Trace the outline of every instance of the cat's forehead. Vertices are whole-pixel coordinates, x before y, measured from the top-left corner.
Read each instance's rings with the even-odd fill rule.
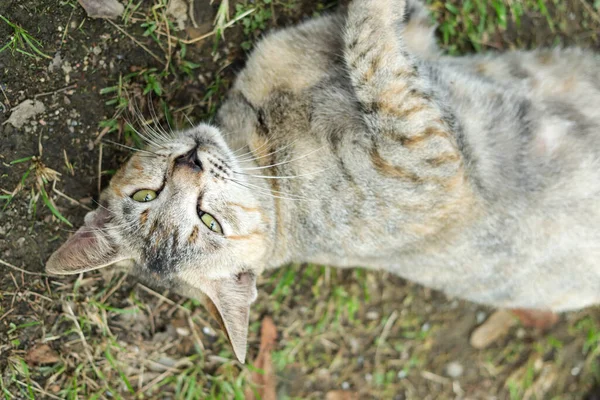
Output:
[[[119,195],[119,191],[129,186],[137,186],[151,183],[162,179],[168,164],[169,156],[167,155],[139,154],[133,155],[117,172],[112,179],[109,186],[114,189]]]

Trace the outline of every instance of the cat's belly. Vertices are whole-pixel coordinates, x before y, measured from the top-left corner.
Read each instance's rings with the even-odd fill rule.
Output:
[[[556,311],[565,311],[579,309],[600,303],[600,240],[593,241],[594,234],[591,229],[582,229],[581,235],[560,234],[554,237],[526,237],[515,234],[497,235],[476,233],[478,240],[465,237],[473,234],[459,235],[456,240],[446,246],[432,248],[424,246],[419,250],[408,253],[391,250],[387,255],[382,253],[347,257],[321,255],[311,258],[311,262],[338,267],[364,267],[370,269],[385,270],[406,279],[443,292],[451,296],[495,307],[541,309]],[[585,236],[589,240],[580,240]]]

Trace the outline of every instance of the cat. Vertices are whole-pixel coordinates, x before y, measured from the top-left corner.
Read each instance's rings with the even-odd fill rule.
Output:
[[[347,9],[272,33],[258,43],[219,111],[216,126],[203,124],[178,133],[146,131],[147,149],[138,152],[118,171],[100,197],[100,207],[86,216],[84,226],[49,258],[46,271],[55,274],[74,274],[132,260],[131,273],[204,302],[223,327],[239,361],[245,361],[249,307],[256,297],[256,277],[266,270],[290,263],[307,262],[332,266],[381,269],[460,298],[500,308],[522,308],[561,312],[600,304],[600,56],[580,49],[552,49],[451,57],[440,53],[425,5],[415,0],[354,0]]]

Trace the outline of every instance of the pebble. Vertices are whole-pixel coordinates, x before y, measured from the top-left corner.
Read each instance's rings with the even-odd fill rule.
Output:
[[[370,320],[375,320],[379,319],[379,313],[376,311],[368,311],[366,314],[366,318]]]
[[[215,336],[215,335],[214,331],[210,328],[206,326],[202,328],[203,333],[206,335],[211,336]]]
[[[458,377],[462,376],[463,372],[464,372],[464,368],[460,363],[456,362],[450,362],[450,363],[446,365],[446,373],[449,377],[454,378],[458,378]]]

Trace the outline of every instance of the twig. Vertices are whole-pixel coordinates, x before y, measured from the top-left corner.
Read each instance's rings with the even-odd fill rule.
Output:
[[[102,138],[109,132],[110,128],[108,125],[107,127],[103,128],[97,136],[97,137],[94,141],[94,145],[99,145],[97,144],[101,143]],[[118,111],[112,118],[117,118],[120,114]]]
[[[101,141],[99,144],[98,169],[98,180],[97,184],[98,194],[102,193],[101,192],[101,185],[102,165],[102,160],[103,144]]]
[[[163,7],[162,13],[161,13],[165,24],[167,36],[167,41],[168,47],[166,57],[166,62],[165,69],[163,70],[167,71],[169,67],[171,60],[172,49],[171,38],[169,23],[166,16],[166,11]]]
[[[127,274],[123,274],[122,276],[114,287],[112,287],[110,291],[102,298],[101,297],[100,303],[105,303],[108,298],[117,290],[120,288],[124,281],[127,277]]]
[[[140,283],[137,283],[137,286],[142,289],[148,293],[173,306],[177,308],[185,313],[190,316],[192,316],[190,310],[187,309],[179,304],[168,298],[155,291]],[[193,316],[193,317],[198,319],[200,322],[206,326],[211,326],[208,322],[202,318],[196,315]]]
[[[75,204],[80,206],[85,209],[89,211],[92,211],[92,209],[84,204],[72,198],[55,188],[56,182],[55,180],[53,183],[52,190],[58,195],[70,201]]]
[[[195,18],[194,11],[195,6],[194,1],[195,0],[189,0],[188,9],[188,14],[194,28],[198,28],[198,25]]]
[[[1,316],[0,317],[0,321],[1,321],[9,314],[15,310],[15,308],[12,308],[6,312]]]
[[[425,371],[421,371],[420,376],[427,380],[429,380],[437,383],[444,384],[448,384],[452,382],[450,379],[440,376],[431,372],[427,371],[423,370]]]
[[[12,107],[8,98],[1,84],[0,86],[0,90],[2,93],[6,101],[9,108],[8,110],[9,112]]]
[[[196,43],[216,34],[218,32],[215,28],[214,30],[193,39],[183,39],[176,37],[171,37],[182,43],[187,45]],[[234,19],[225,24],[221,32],[235,24],[238,21],[244,18],[256,10],[254,8],[245,12]],[[163,36],[168,36],[167,33],[161,31],[157,29],[153,32]]]
[[[47,274],[41,273],[32,272],[22,269],[0,259],[0,264],[4,265],[15,270],[29,275],[42,276],[48,276]]]
[[[86,356],[98,378],[101,379],[103,376],[97,368],[94,361],[93,357],[89,350],[89,345],[86,340],[78,321],[69,303],[64,303],[64,306],[67,312],[65,315],[72,320],[76,328],[76,330],[80,338],[83,345]]]
[[[187,321],[191,331],[198,346],[204,353],[205,349],[205,348],[202,341],[197,332],[195,328],[195,325],[191,317],[188,313],[187,317]]]
[[[55,94],[59,93],[72,89],[77,88],[78,85],[77,84],[73,84],[71,85],[70,85],[54,91],[45,92],[37,94],[34,97],[34,99],[38,99],[37,98]]]
[[[592,6],[588,4],[585,0],[579,0],[586,9],[591,16],[598,22],[600,22],[600,15],[596,12],[594,10]]]
[[[169,376],[173,374],[173,372],[169,370],[167,370],[162,374],[157,377],[153,380],[137,391],[134,397],[135,398],[137,398],[147,390],[153,386],[157,383]]]
[[[60,51],[61,50],[65,40],[67,34],[69,29],[70,24],[75,8],[73,8],[71,12],[68,20],[65,26],[65,29],[61,39],[60,45],[58,50]]]
[[[26,295],[33,295],[45,300],[51,302],[54,301],[50,298],[41,294],[27,290],[23,293]]]
[[[51,394],[46,391],[45,391],[42,389],[37,388],[36,386],[30,385],[15,379],[14,382],[15,382],[21,385],[29,388],[46,396],[53,399],[62,400],[61,398]]]
[[[386,341],[394,322],[397,318],[397,312],[398,311],[394,310],[387,320],[380,336],[378,342],[376,349],[375,360],[375,365],[378,366],[379,364],[379,357],[380,349],[384,342]]]
[[[164,65],[164,61],[149,49],[143,44],[136,39],[122,28],[115,23],[108,19],[106,19],[106,21],[113,25],[116,28],[122,33],[128,37],[135,43],[148,53],[150,55],[161,64]]]

